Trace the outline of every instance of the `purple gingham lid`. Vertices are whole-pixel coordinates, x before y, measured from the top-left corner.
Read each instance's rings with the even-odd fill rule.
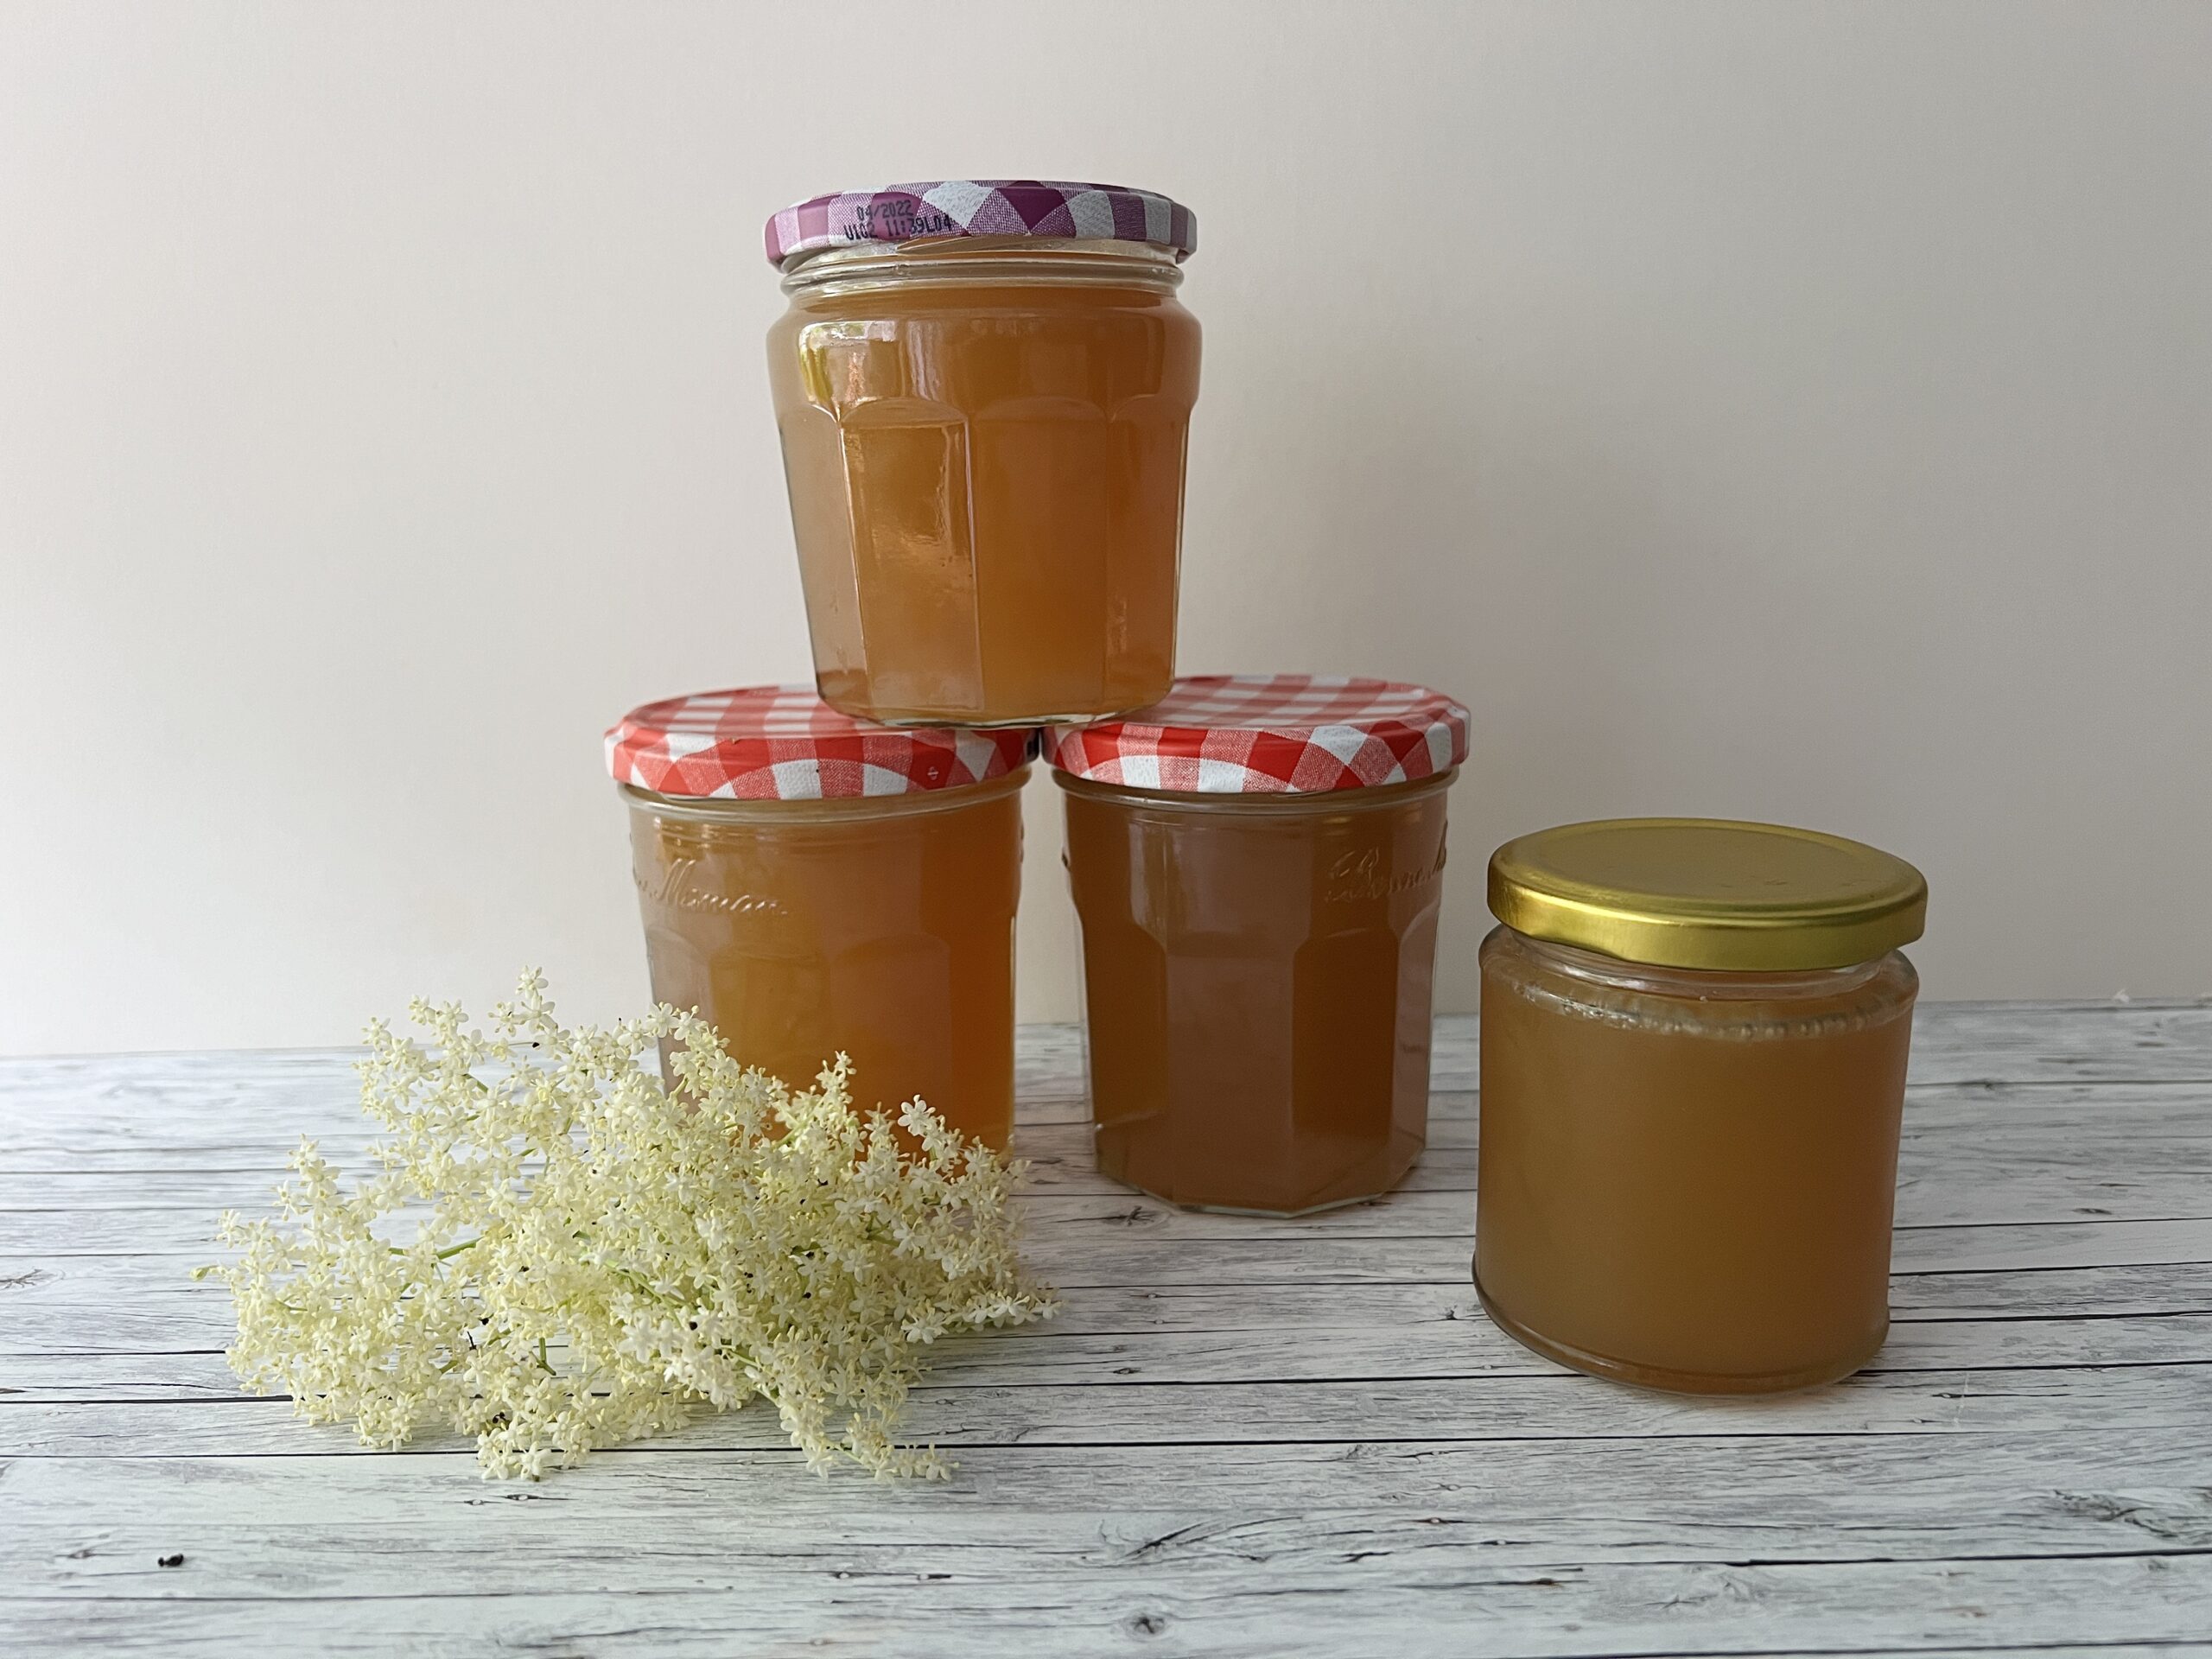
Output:
[[[767,256],[779,267],[798,254],[863,242],[897,242],[936,237],[997,236],[1104,238],[1147,242],[1172,248],[1179,260],[1195,250],[1195,219],[1191,210],[1156,193],[1109,184],[1018,180],[944,180],[899,184],[875,190],[823,195],[786,208],[770,218],[764,232]]]

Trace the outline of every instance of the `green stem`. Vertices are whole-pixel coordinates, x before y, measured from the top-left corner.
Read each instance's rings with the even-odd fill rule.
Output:
[[[478,1236],[436,1252],[434,1260],[442,1262],[475,1247],[481,1241],[481,1236]],[[390,1254],[404,1255],[408,1252],[402,1246],[386,1246]]]

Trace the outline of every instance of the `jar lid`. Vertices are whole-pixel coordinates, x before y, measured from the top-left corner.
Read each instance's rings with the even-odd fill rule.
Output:
[[[1195,251],[1195,218],[1191,210],[1156,193],[1110,184],[1020,180],[939,180],[814,197],[779,212],[767,221],[764,237],[768,259],[779,267],[799,253],[866,242],[896,243],[924,238],[968,237],[1038,237],[1148,242],[1172,249],[1179,260]]]
[[[615,781],[667,796],[706,798],[818,800],[900,795],[975,784],[1007,774],[1028,760],[1034,733],[1027,728],[889,728],[858,720],[830,708],[810,686],[765,686],[699,693],[649,703],[630,712],[606,734],[607,765]]]
[[[1086,780],[1172,792],[1276,794],[1317,792],[1410,782],[1447,772],[1467,758],[1469,717],[1466,709],[1427,688],[1372,679],[1295,675],[1192,677],[1178,679],[1166,698],[1149,708],[1110,721],[1047,729],[1043,751],[1053,766]]]
[[[1718,970],[1777,971],[1843,967],[1870,961],[1922,937],[1927,884],[1912,865],[1865,844],[1809,830],[1758,823],[1685,818],[1643,818],[1577,823],[1519,837],[1497,849],[1489,865],[1489,906],[1500,922],[1524,935],[1644,964]]]

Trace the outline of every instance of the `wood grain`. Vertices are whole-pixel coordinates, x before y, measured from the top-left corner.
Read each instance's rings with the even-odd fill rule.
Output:
[[[1440,1023],[1432,1148],[1404,1191],[1382,1202],[1289,1224],[1185,1214],[1104,1182],[1089,1164],[1078,1037],[1062,1028],[1022,1033],[1020,1147],[1035,1166],[1025,1210],[1033,1257],[1067,1299],[1052,1325],[945,1344],[916,1402],[916,1427],[960,1459],[955,1480],[926,1489],[810,1477],[758,1405],[531,1487],[481,1482],[468,1448],[447,1440],[383,1454],[237,1391],[219,1354],[230,1328],[223,1293],[187,1279],[220,1207],[257,1207],[302,1132],[346,1160],[366,1145],[346,1051],[0,1061],[0,1651],[429,1653],[489,1647],[577,1655],[866,1652],[972,1656],[1095,1652],[1573,1656],[1808,1653],[2212,1654],[2212,1005],[1931,1006],[1919,1015],[1902,1166],[1891,1343],[1860,1377],[1790,1400],[1699,1402],[1576,1377],[1518,1348],[1484,1320],[1468,1284],[1476,1119],[1473,1022]]]

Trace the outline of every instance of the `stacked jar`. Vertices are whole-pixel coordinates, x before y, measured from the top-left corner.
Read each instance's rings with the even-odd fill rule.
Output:
[[[1029,733],[868,727],[827,706],[809,689],[766,687],[675,698],[634,710],[608,734],[608,765],[629,805],[633,863],[654,1001],[702,1013],[738,1058],[803,1089],[838,1051],[852,1058],[856,1084],[891,1107],[919,1095],[961,1130],[1003,1149],[1011,1133],[1014,1100],[1013,957],[1021,837],[1020,790],[1029,769]]]
[[[1190,212],[1152,193],[1090,185],[953,181],[816,199],[775,215],[766,234],[791,308],[769,336],[769,365],[819,690],[825,702],[855,718],[899,724],[1032,727],[1126,712],[1165,696],[1173,679],[1186,429],[1198,387],[1199,329],[1175,296],[1196,233]]]
[[[1067,866],[1082,932],[1089,1082],[1099,1168],[1128,1185],[1190,1208],[1295,1215],[1378,1196],[1400,1182],[1426,1144],[1433,973],[1446,844],[1446,794],[1468,747],[1466,711],[1430,690],[1376,681],[1295,677],[1193,677],[1139,716],[1048,734],[1044,749],[1065,794]]]
[[[801,1086],[841,1047],[869,1100],[926,1099],[954,1127],[1002,1148],[1013,1121],[1013,929],[1021,857],[1018,791],[1040,745],[1065,790],[1069,871],[1082,926],[1089,1065],[1101,1168],[1131,1185],[1191,1206],[1291,1214],[1378,1194],[1401,1179],[1425,1141],[1430,988],[1444,845],[1444,794],[1467,748],[1465,709],[1416,686],[1300,676],[1175,680],[1175,645],[1187,429],[1198,388],[1199,326],[1176,298],[1196,221],[1166,197],[1121,187],[1008,181],[943,181],[812,199],[773,216],[765,238],[790,304],[769,337],[769,367],[816,670],[816,685],[702,693],[640,707],[608,734],[609,765],[627,800],[654,997],[705,1014],[738,1057]]]

